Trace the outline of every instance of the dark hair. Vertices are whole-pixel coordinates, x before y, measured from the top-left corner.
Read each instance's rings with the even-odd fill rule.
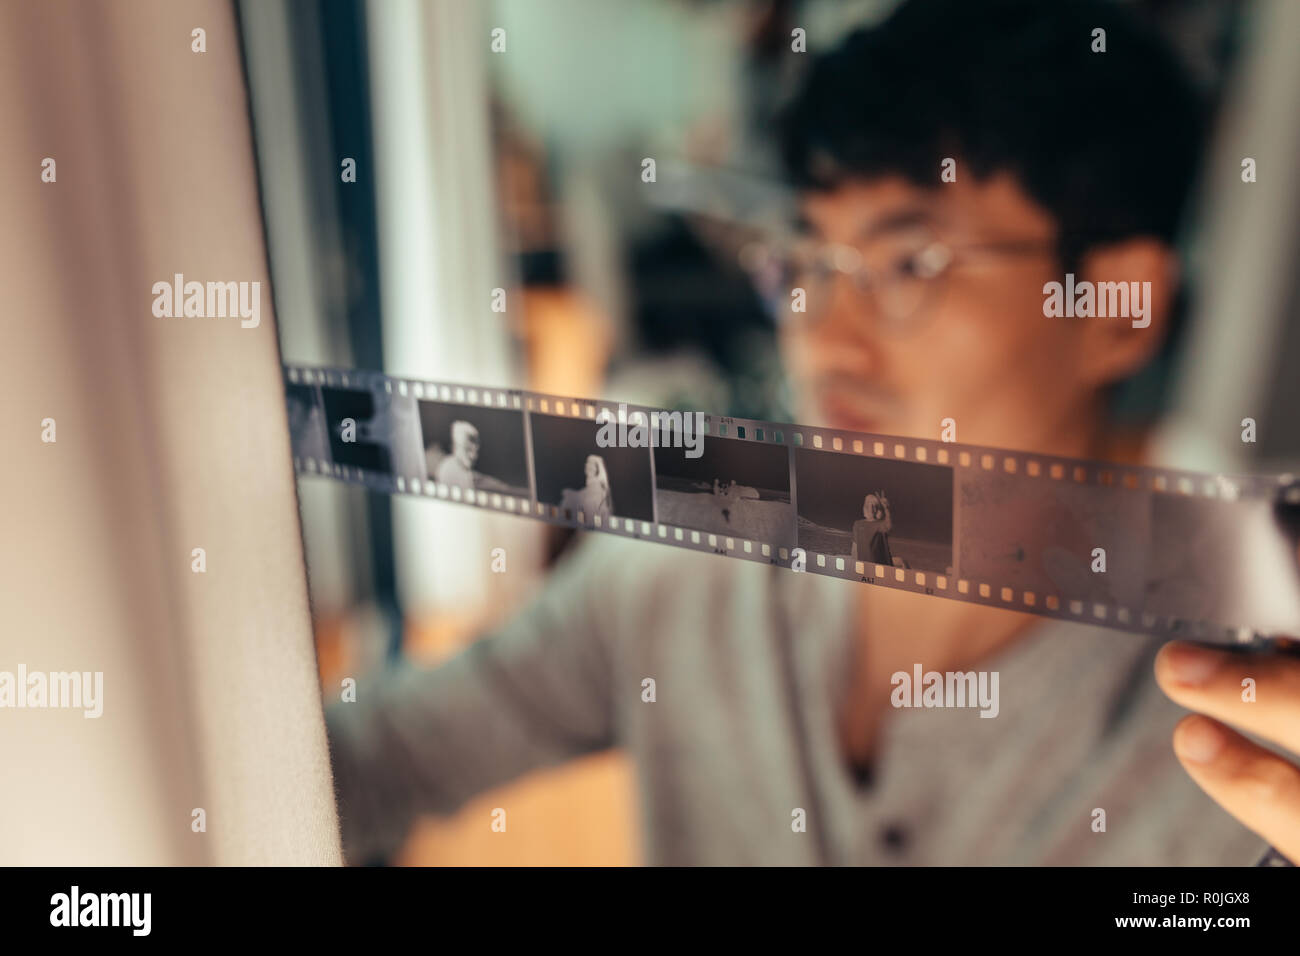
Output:
[[[1072,272],[1085,250],[1102,243],[1144,234],[1174,244],[1198,170],[1206,126],[1205,101],[1169,44],[1122,7],[1099,0],[909,0],[878,25],[853,32],[838,48],[813,60],[799,90],[778,117],[782,157],[787,177],[797,189],[829,189],[847,180],[898,175],[919,186],[938,187],[941,158],[957,157],[961,173],[983,179],[997,172],[1011,172],[1025,192],[1058,221],[1061,263]],[[1092,52],[1095,28],[1105,29],[1106,52]]]

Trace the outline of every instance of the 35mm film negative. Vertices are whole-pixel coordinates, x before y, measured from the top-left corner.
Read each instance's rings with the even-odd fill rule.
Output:
[[[421,496],[790,569],[1134,632],[1148,632],[1220,644],[1249,644],[1300,633],[1300,577],[1296,563],[1300,484],[1291,476],[1226,476],[1059,458],[983,447],[716,416],[525,391],[391,377],[371,371],[285,366],[285,380],[295,468],[300,475],[330,477],[386,493]]]

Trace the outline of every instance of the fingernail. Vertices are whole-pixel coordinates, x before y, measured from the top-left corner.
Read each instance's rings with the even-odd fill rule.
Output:
[[[1221,657],[1217,652],[1185,644],[1173,644],[1168,647],[1165,653],[1165,659],[1174,680],[1186,684],[1201,684],[1218,669],[1221,663]]]
[[[1225,741],[1223,734],[1215,724],[1208,720],[1198,719],[1183,726],[1178,735],[1177,748],[1180,755],[1194,762],[1201,763],[1208,763],[1215,759],[1223,748]]]

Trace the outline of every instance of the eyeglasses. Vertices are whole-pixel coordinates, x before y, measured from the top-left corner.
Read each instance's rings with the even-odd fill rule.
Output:
[[[778,321],[814,321],[825,313],[832,300],[837,276],[846,276],[857,293],[871,296],[882,324],[892,333],[906,333],[919,327],[941,293],[945,279],[956,265],[980,256],[1030,256],[1057,252],[1054,241],[1041,239],[1017,239],[951,244],[936,239],[927,229],[857,245],[805,241],[750,244],[740,251],[740,261]],[[803,290],[802,302],[794,293]]]

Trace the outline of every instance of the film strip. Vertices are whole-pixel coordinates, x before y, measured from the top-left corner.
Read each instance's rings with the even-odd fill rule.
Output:
[[[301,475],[330,477],[388,494],[408,494],[806,572],[1123,630],[1239,646],[1300,634],[1300,577],[1296,563],[1300,486],[1293,476],[1227,476],[1059,458],[956,443],[910,439],[678,411],[525,391],[393,377],[370,371],[284,366],[295,470]]]

